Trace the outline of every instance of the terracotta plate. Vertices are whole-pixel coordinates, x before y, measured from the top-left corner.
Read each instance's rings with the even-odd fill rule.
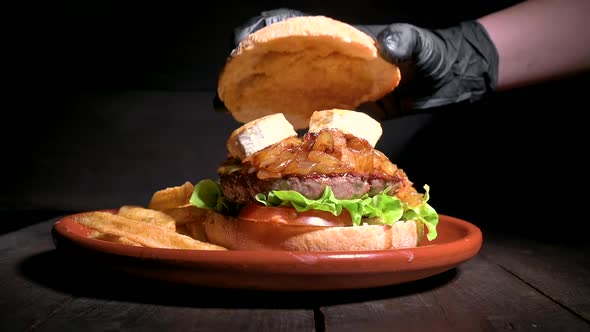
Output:
[[[444,215],[440,216],[437,239],[416,248],[378,251],[308,252],[266,251],[206,251],[150,248],[129,246],[88,238],[90,230],[74,221],[72,215],[61,218],[53,225],[52,234],[57,249],[93,264],[100,264],[104,267],[137,276],[184,284],[214,287],[271,290],[326,290],[367,288],[397,284],[429,277],[454,268],[477,254],[482,246],[482,232],[475,225],[460,219]]]

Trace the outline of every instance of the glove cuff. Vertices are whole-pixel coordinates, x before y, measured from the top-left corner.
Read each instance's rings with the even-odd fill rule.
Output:
[[[498,73],[498,54],[495,46],[484,28],[479,22],[473,20],[462,22],[457,26],[440,30],[419,30],[422,48],[417,58],[416,68],[426,80],[422,82],[424,91],[419,88],[412,108],[423,109],[458,103],[465,101],[475,102],[496,88]],[[435,90],[428,92],[428,86]]]
[[[499,57],[497,50],[486,29],[485,29],[477,20],[462,22],[460,25],[465,40],[468,41],[470,46],[473,50],[481,59],[480,63],[482,75],[484,77],[487,87],[487,91],[492,91],[496,89],[498,74]]]
[[[488,93],[496,89],[498,74],[498,54],[496,48],[484,27],[478,21],[464,21],[450,28],[434,30],[425,29],[406,24],[397,24],[386,31],[395,37],[393,47],[383,47],[385,59],[391,52],[402,73],[402,81],[396,89],[375,104],[381,109],[382,118],[391,118],[409,114],[421,110],[468,101],[473,102],[478,100]],[[382,44],[388,42],[387,34],[380,34],[378,40]]]

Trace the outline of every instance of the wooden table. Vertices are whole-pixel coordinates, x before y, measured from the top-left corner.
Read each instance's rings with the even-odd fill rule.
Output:
[[[72,263],[54,247],[50,233],[54,218],[0,235],[1,264],[0,269],[0,331],[206,331],[374,331],[501,331],[508,330],[531,331],[590,331],[590,245],[577,243],[559,245],[484,231],[484,244],[479,254],[457,268],[436,276],[407,284],[375,289],[332,292],[295,293],[224,290],[163,284],[90,269],[86,266]]]

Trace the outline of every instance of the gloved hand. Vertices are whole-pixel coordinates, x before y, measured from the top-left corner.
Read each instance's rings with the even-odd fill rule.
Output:
[[[383,58],[399,66],[402,79],[399,85],[394,91],[377,102],[361,105],[358,110],[367,112],[381,120],[435,107],[468,101],[476,101],[495,88],[498,70],[498,55],[495,47],[483,27],[477,21],[466,21],[456,26],[445,29],[431,30],[404,23],[396,23],[389,25],[353,25],[374,38],[380,53]],[[299,11],[283,8],[263,12],[258,16],[251,19],[243,25],[235,29],[235,46],[249,34],[269,25],[291,17],[309,15]]]
[[[498,55],[495,47],[484,28],[476,21],[466,21],[456,26],[445,29],[431,30],[404,23],[398,23],[380,27],[378,26],[356,26],[374,37],[380,53],[385,59],[400,66],[402,80],[399,86],[389,95],[376,103],[381,109],[385,118],[403,115],[409,112],[468,101],[472,102],[480,99],[487,93],[495,89],[498,72]]]

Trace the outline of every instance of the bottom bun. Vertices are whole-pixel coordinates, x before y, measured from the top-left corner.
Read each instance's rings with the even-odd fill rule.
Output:
[[[277,250],[300,251],[349,251],[394,249],[416,247],[419,243],[423,233],[423,224],[415,221],[398,222],[391,226],[381,225],[346,226],[332,227],[293,225],[269,222],[257,222],[225,216],[211,211],[204,222],[205,233],[209,242],[234,250]]]

